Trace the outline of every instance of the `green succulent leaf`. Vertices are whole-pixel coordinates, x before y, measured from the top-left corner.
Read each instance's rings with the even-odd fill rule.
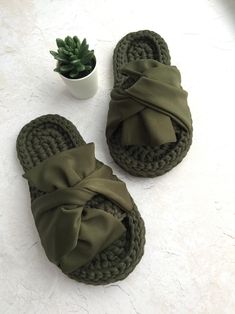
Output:
[[[62,48],[58,48],[58,52],[59,54],[63,54],[69,56],[70,54],[65,48],[61,47]]]
[[[58,53],[54,51],[50,51],[50,53],[54,58],[59,55],[58,54]]]
[[[63,40],[59,38],[57,38],[56,41],[58,48],[66,46],[65,45],[65,44]]]
[[[72,63],[70,64],[79,65],[81,64],[81,60],[80,59],[77,59],[70,62]]]
[[[81,58],[81,62],[84,64],[91,62],[91,61],[94,56],[94,55],[93,51],[91,51],[86,54]]]
[[[86,65],[85,68],[86,71],[88,71],[92,70],[92,66],[88,65]]]
[[[69,76],[72,78],[78,78],[80,72],[76,70],[71,72],[70,71]]]
[[[65,58],[59,56],[55,56],[54,58],[59,61],[63,62],[64,63],[70,63],[68,62],[70,61]]]
[[[68,46],[72,48],[76,48],[74,47],[76,46],[74,41],[72,38],[73,37],[68,36],[65,38],[65,42],[67,45]]]
[[[73,49],[70,45],[66,44],[65,43],[65,48],[68,52],[72,52],[73,50]]]
[[[81,59],[85,51],[86,52],[88,48],[88,45],[86,43],[86,39],[84,38],[81,44],[79,51],[79,56]]]
[[[79,56],[79,48],[75,48],[74,51],[77,56]]]
[[[80,48],[81,43],[78,37],[76,36],[74,36],[73,39],[76,44],[77,48]]]
[[[63,53],[59,53],[58,56],[58,57],[67,61],[69,61],[68,57],[69,56]]]
[[[72,54],[69,58],[69,60],[70,62],[78,59],[77,55]]]
[[[77,65],[76,69],[80,72],[84,71],[85,70],[85,66],[82,64],[78,65]]]
[[[67,64],[69,65],[61,65],[60,68],[61,73],[62,72],[66,72],[71,71],[74,67],[74,66],[70,64],[71,65]]]
[[[87,43],[86,38],[84,38],[81,44],[81,47],[83,47],[87,45]]]

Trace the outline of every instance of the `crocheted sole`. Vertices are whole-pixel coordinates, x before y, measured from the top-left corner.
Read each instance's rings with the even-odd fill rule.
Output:
[[[121,133],[120,127],[109,140],[108,138],[107,141],[111,155],[118,165],[131,174],[135,176],[151,177],[155,177],[163,174],[170,170],[183,160],[189,149],[192,142],[192,135],[185,131],[173,122],[176,134],[177,141],[174,143],[165,144],[153,147],[151,146],[134,146],[136,145],[124,146],[121,145]],[[114,87],[120,87],[125,89],[133,85],[134,81],[126,78],[120,71],[122,66],[131,61],[143,59],[153,59],[165,64],[170,65],[170,57],[168,48],[166,43],[162,37],[154,32],[147,30],[127,34],[127,35],[119,41],[114,51],[113,60],[114,82]]]
[[[88,264],[69,274],[69,276],[77,281],[95,285],[111,283],[125,278],[130,273],[131,273],[140,260],[143,254],[145,239],[145,230],[143,221],[136,207],[124,220],[124,222],[127,232],[121,238],[116,241],[109,247],[100,253]],[[46,115],[33,120],[22,129],[17,139],[17,154],[24,170],[27,171],[49,157],[59,152],[70,149],[77,146],[85,144],[83,139],[73,124],[64,118],[58,115]],[[123,210],[118,206],[101,195],[95,195],[85,206],[102,209],[118,217],[123,214]],[[32,201],[44,193],[36,189],[35,187],[29,186]],[[100,163],[97,159],[97,165]]]

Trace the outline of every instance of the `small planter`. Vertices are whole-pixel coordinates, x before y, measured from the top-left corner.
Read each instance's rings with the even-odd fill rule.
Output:
[[[56,67],[54,71],[58,72],[71,93],[75,97],[79,99],[86,99],[94,96],[97,91],[98,87],[97,70],[97,65],[96,58],[94,54],[94,50],[90,50],[85,38],[81,42],[77,36],[72,37],[68,36],[63,40],[57,37],[56,42],[58,47],[57,51],[49,51],[57,61]]]
[[[75,79],[68,78],[60,74],[60,76],[68,88],[71,93],[75,98],[82,99],[86,99],[91,97],[95,95],[98,89],[98,84],[97,67],[97,63],[94,68],[91,73],[90,73],[86,76],[81,78]]]

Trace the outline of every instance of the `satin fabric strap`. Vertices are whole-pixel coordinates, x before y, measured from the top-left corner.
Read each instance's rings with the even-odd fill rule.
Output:
[[[149,59],[145,59],[131,62],[124,66],[120,71],[124,74],[137,80],[130,88],[124,89],[116,86],[111,93],[111,98],[106,131],[107,137],[110,138],[117,129],[121,126],[121,145],[147,145],[154,146],[177,141],[175,131],[171,121],[173,120],[187,131],[191,132],[192,128],[192,123],[190,111],[187,104],[187,92],[182,89],[181,84],[181,78],[179,70],[174,66],[165,65],[157,61]]]
[[[124,183],[116,179],[109,167],[102,164],[98,168],[94,153],[94,144],[90,143],[57,154],[49,158],[25,173],[24,177],[29,181],[30,185],[46,193],[32,202],[32,211],[42,244],[50,261],[60,266],[65,273],[69,273],[91,261],[96,255],[116,240],[126,231],[122,221],[127,212],[132,210],[134,205]],[[123,214],[122,218],[118,219],[111,214],[101,209],[88,207],[83,207],[95,194],[101,194],[123,209]]]

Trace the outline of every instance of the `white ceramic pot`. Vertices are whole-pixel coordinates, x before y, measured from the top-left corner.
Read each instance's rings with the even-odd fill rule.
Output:
[[[60,74],[61,77],[66,85],[73,96],[79,99],[86,99],[91,97],[94,96],[97,91],[98,87],[97,66],[97,62],[92,72],[86,76],[82,78],[74,79],[67,78],[64,76]]]

